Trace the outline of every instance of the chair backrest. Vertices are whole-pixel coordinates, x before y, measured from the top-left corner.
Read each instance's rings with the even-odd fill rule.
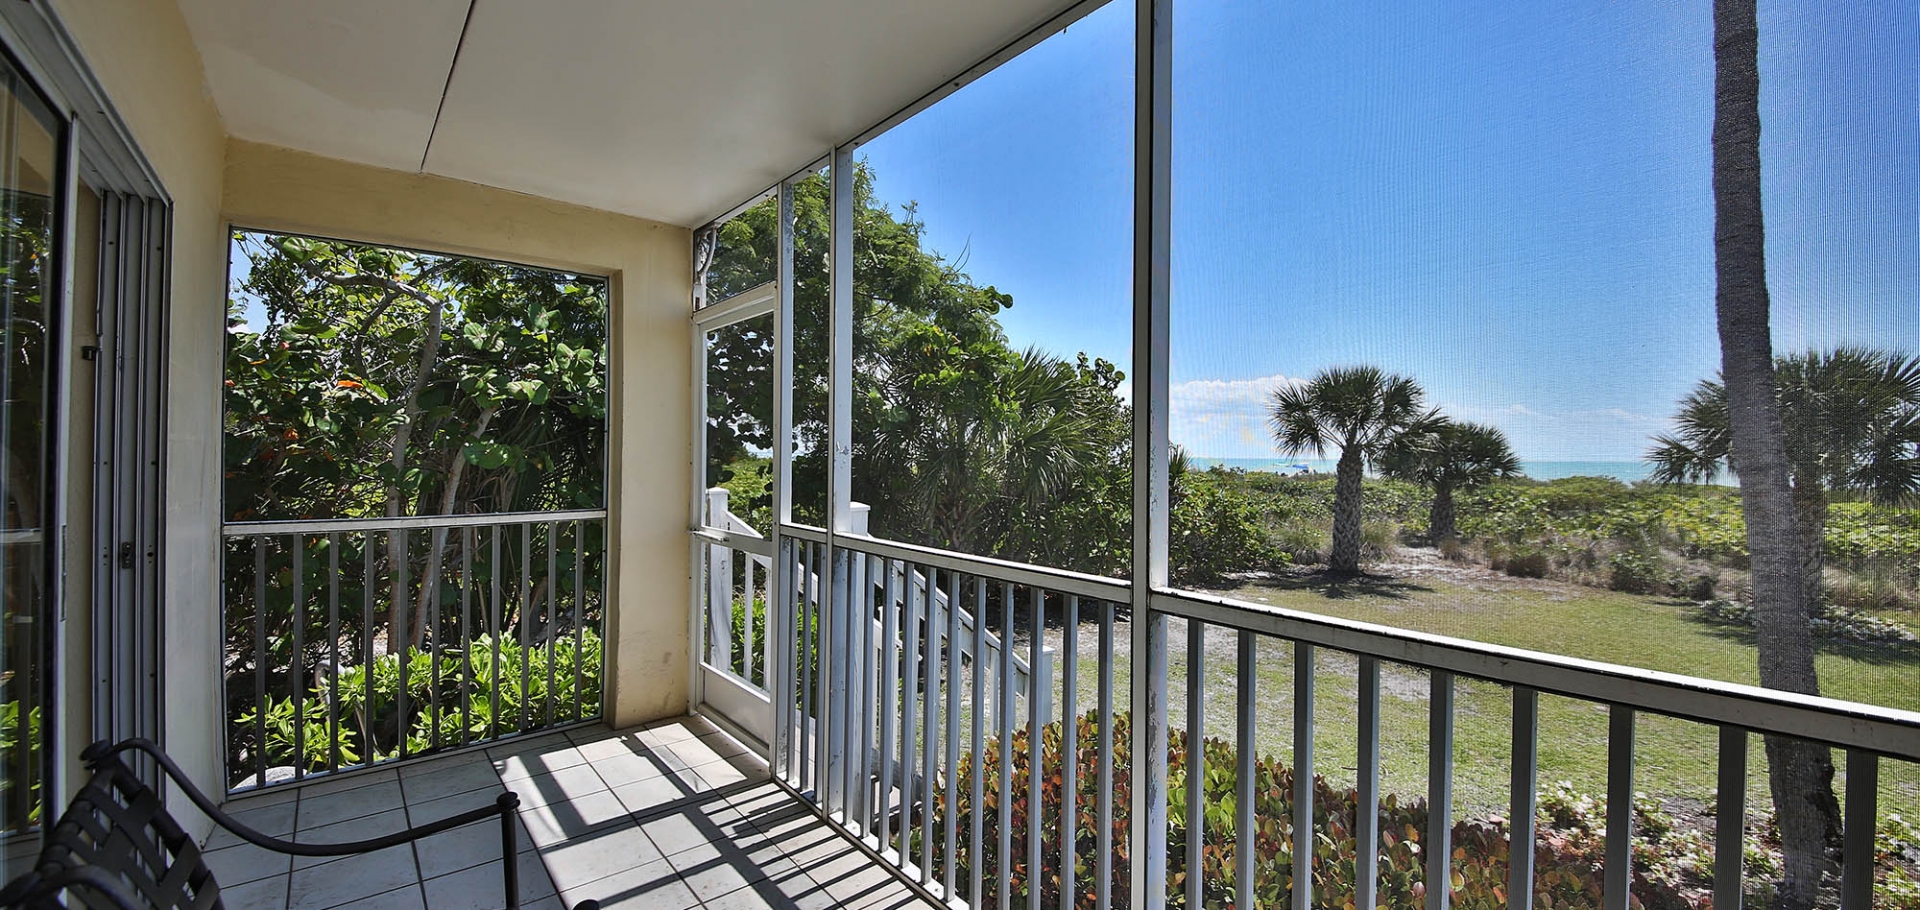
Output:
[[[101,742],[82,754],[93,773],[50,831],[32,874],[8,886],[4,899],[8,906],[57,908],[61,892],[82,898],[88,906],[135,910],[215,910],[222,907],[219,888],[195,841],[167,811],[162,798]]]

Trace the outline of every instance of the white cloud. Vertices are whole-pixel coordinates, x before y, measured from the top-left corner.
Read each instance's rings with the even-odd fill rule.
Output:
[[[1303,383],[1302,379],[1276,374],[1249,379],[1196,379],[1174,384],[1169,389],[1170,412],[1169,439],[1194,454],[1211,457],[1254,458],[1276,456],[1267,427],[1268,404],[1277,389]]]
[[[1490,424],[1506,432],[1520,456],[1532,460],[1637,460],[1647,448],[1649,437],[1668,428],[1669,420],[1613,407],[1564,411],[1551,411],[1516,402],[1500,404],[1441,404],[1441,410],[1453,418]],[[1196,456],[1220,458],[1280,458],[1272,442],[1267,419],[1269,402],[1276,389],[1304,383],[1303,379],[1278,374],[1248,379],[1195,379],[1171,385],[1169,438]]]
[[[1536,460],[1638,460],[1649,446],[1650,437],[1669,428],[1668,418],[1646,415],[1615,407],[1561,411],[1544,411],[1517,404],[1493,406],[1447,404],[1442,411],[1458,419],[1490,424],[1504,431],[1521,457]]]

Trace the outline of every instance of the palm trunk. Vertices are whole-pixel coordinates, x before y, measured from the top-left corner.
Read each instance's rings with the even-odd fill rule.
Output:
[[[1802,580],[1806,608],[1809,616],[1816,618],[1825,614],[1824,565],[1824,537],[1828,508],[1826,492],[1817,480],[1811,480],[1818,474],[1802,469],[1795,469],[1794,497],[1800,533]]]
[[[1357,444],[1344,447],[1337,466],[1333,530],[1329,568],[1331,572],[1349,574],[1358,572],[1361,541],[1362,491],[1363,466]]]
[[[1755,0],[1714,0],[1716,71],[1712,167],[1715,208],[1716,307],[1734,459],[1738,466],[1751,563],[1761,679],[1764,686],[1811,695],[1818,693],[1802,563],[1805,554],[1795,507],[1783,429],[1774,382],[1761,201],[1758,46]],[[1769,779],[1785,860],[1779,894],[1781,910],[1807,910],[1813,906],[1827,861],[1828,838],[1837,831],[1837,804],[1832,791],[1833,766],[1828,748],[1800,740],[1768,736]]]
[[[1436,545],[1442,541],[1457,536],[1456,521],[1456,509],[1451,484],[1437,484],[1434,489],[1434,499],[1430,510],[1429,527],[1429,539]]]

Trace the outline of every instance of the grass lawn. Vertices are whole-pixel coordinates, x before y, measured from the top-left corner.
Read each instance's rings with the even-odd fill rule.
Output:
[[[1471,577],[1416,578],[1335,588],[1311,584],[1255,585],[1229,592],[1242,599],[1504,645],[1757,685],[1757,657],[1750,633],[1703,623],[1688,604],[1554,583]],[[1507,690],[1491,684],[1461,680],[1456,691],[1456,800],[1463,812],[1498,812],[1508,803],[1511,703]],[[1666,799],[1710,801],[1716,773],[1717,732],[1706,725],[1644,714],[1638,721],[1636,790]],[[1563,779],[1596,798],[1605,797],[1607,715],[1604,706],[1544,695],[1540,701],[1540,778],[1544,786]],[[1920,648],[1823,647],[1816,661],[1823,693],[1833,697],[1920,711]],[[1385,792],[1421,793],[1426,785],[1427,679],[1409,668],[1383,667],[1382,730]],[[1342,655],[1322,654],[1317,657],[1316,740],[1320,771],[1351,782],[1357,717],[1355,661]],[[1293,654],[1284,642],[1261,642],[1257,701],[1263,751],[1279,755],[1290,752]],[[1231,645],[1209,641],[1209,733],[1231,736],[1234,683]],[[1920,766],[1894,761],[1882,766],[1882,810],[1920,815]],[[1750,746],[1750,805],[1766,805],[1764,750],[1757,738]],[[1171,636],[1184,652],[1184,628]]]
[[[1444,568],[1334,587],[1308,580],[1254,584],[1223,592],[1239,599],[1504,645],[1757,685],[1756,653],[1749,633],[1697,621],[1690,606],[1656,598]],[[1456,693],[1455,803],[1458,816],[1504,814],[1509,802],[1511,697],[1500,685],[1458,679]],[[1661,799],[1673,810],[1692,816],[1714,796],[1718,742],[1716,730],[1706,725],[1643,713],[1636,725],[1636,790]],[[1605,798],[1608,715],[1601,705],[1542,694],[1539,704],[1539,778],[1543,791],[1564,780],[1598,801]],[[1404,666],[1382,665],[1382,792],[1411,796],[1426,793],[1428,681],[1425,673]],[[1920,647],[1823,646],[1817,659],[1822,689],[1828,696],[1920,711]],[[1322,652],[1316,656],[1315,771],[1351,786],[1357,748],[1357,662],[1345,654]],[[1259,638],[1254,687],[1256,737],[1261,754],[1291,761],[1294,652],[1289,642]],[[1207,734],[1232,741],[1242,682],[1236,678],[1236,635],[1232,630],[1210,629],[1205,644]],[[1882,763],[1881,811],[1920,816],[1920,766],[1902,762]],[[1172,712],[1175,724],[1184,723],[1187,630],[1176,620],[1169,632]],[[1763,745],[1756,736],[1750,744],[1749,807],[1768,806]],[[1081,705],[1089,705],[1094,683],[1090,628],[1082,630]],[[1844,778],[1844,754],[1834,755]]]

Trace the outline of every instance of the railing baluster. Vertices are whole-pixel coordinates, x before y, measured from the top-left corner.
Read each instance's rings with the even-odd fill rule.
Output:
[[[530,523],[523,522],[519,525],[521,533],[521,549],[519,557],[521,583],[516,611],[516,622],[521,649],[520,696],[520,720],[518,732],[524,732],[531,727],[530,683],[532,644],[529,611],[531,595],[532,536]]]
[[[1239,684],[1236,702],[1236,743],[1235,892],[1235,907],[1255,907],[1256,850],[1255,819],[1256,698],[1257,694],[1256,641],[1254,633],[1242,630],[1238,634],[1236,678]]]
[[[1045,700],[1041,694],[1043,687],[1050,687],[1052,680],[1040,678],[1044,640],[1044,610],[1045,590],[1035,586],[1031,591],[1031,616],[1030,623],[1027,697],[1028,717],[1027,881],[1029,910],[1041,910],[1041,893],[1046,881],[1041,873],[1043,808],[1041,787],[1043,758],[1042,727],[1046,720],[1040,713]]]
[[[861,728],[865,720],[864,706],[871,704],[866,683],[871,662],[867,644],[872,618],[862,591],[870,592],[863,554],[849,552],[848,636],[849,645],[847,658],[850,677],[846,709],[848,720],[844,732],[847,754],[847,780],[844,798],[847,804],[848,825],[857,832],[864,832],[866,823],[864,812],[865,756]]]
[[[776,724],[774,752],[778,757],[774,765],[775,773],[790,783],[796,782],[794,742],[797,704],[794,689],[796,679],[795,652],[795,623],[797,611],[794,599],[796,575],[794,567],[795,542],[790,537],[779,537],[773,558],[778,569],[768,589],[767,628],[773,663],[769,670]]]
[[[1205,718],[1204,625],[1199,619],[1187,619],[1188,639],[1186,653],[1187,710],[1185,758],[1186,766],[1186,814],[1185,887],[1187,908],[1203,907],[1203,850],[1205,838],[1205,775],[1204,722]]]
[[[361,751],[363,765],[371,765],[377,758],[377,742],[372,720],[376,716],[375,693],[373,684],[375,656],[374,651],[375,628],[373,606],[373,591],[375,580],[375,532],[369,531],[364,536],[363,552],[362,603],[363,620],[362,624],[363,646],[361,657],[363,669],[362,679],[364,687],[361,714],[361,724],[364,738]]]
[[[573,601],[573,615],[575,654],[573,662],[574,691],[573,720],[584,718],[583,691],[584,686],[582,660],[584,648],[584,603],[586,592],[584,581],[584,563],[586,556],[586,540],[583,521],[575,520],[575,593]],[[601,637],[603,663],[605,656],[605,639],[603,634],[597,633]],[[605,586],[604,570],[600,580]],[[595,715],[601,713],[597,705]]]
[[[852,817],[849,822],[858,832],[865,833],[868,819],[865,812],[869,778],[866,773],[865,725],[867,721],[867,707],[871,705],[870,681],[871,657],[871,584],[866,569],[866,557],[857,551],[850,554],[849,635],[852,643],[848,658],[853,680],[849,685],[847,737],[849,774],[847,799]]]
[[[975,575],[973,579],[977,606],[973,613],[972,689],[971,724],[971,768],[969,863],[970,871],[968,900],[975,909],[984,908],[983,874],[985,862],[984,825],[984,760],[983,727],[986,704],[985,665],[981,662],[986,652],[985,619],[987,579]]]
[[[501,536],[505,529],[503,524],[490,525],[489,548],[490,601],[488,611],[488,632],[491,649],[491,659],[489,667],[490,691],[488,726],[488,739],[496,738],[501,709],[500,703],[502,592]]]
[[[932,849],[935,808],[934,785],[936,778],[935,756],[939,741],[939,694],[943,677],[936,616],[937,570],[928,565],[922,578],[923,615],[922,632],[924,647],[921,657],[925,670],[922,686],[921,712],[924,732],[922,736],[920,778],[921,782],[919,882],[924,886],[930,886],[934,866]]]
[[[860,592],[854,601],[859,609],[856,619],[860,635],[860,646],[858,660],[862,688],[857,712],[858,722],[851,727],[858,742],[859,830],[863,837],[873,834],[875,777],[873,765],[875,736],[874,716],[878,708],[876,697],[876,679],[879,669],[874,660],[876,648],[871,557],[863,553],[855,553],[861,569],[855,576]]]
[[[337,771],[340,759],[340,749],[338,692],[340,632],[339,608],[340,604],[339,534],[330,532],[327,536],[329,559],[328,627],[329,631],[328,722],[329,748],[329,771]]]
[[[255,623],[255,671],[254,675],[255,743],[256,786],[266,786],[268,764],[266,730],[267,703],[266,694],[267,664],[270,654],[267,638],[266,565],[266,536],[254,537]]]
[[[753,615],[757,590],[756,579],[756,565],[751,553],[741,549],[740,554],[743,566],[744,602],[743,606],[742,657],[741,677],[751,683],[755,682],[754,673],[757,663],[757,643],[754,631]]]
[[[836,717],[832,697],[833,689],[830,677],[838,665],[834,657],[834,636],[839,632],[833,622],[834,598],[838,589],[834,574],[833,548],[821,541],[810,546],[809,566],[814,628],[815,649],[812,669],[816,720],[814,735],[816,762],[812,774],[816,797],[829,812],[833,807],[830,800],[836,786],[832,761],[835,741],[832,732]]]
[[[1530,687],[1514,686],[1513,691],[1511,743],[1509,869],[1507,904],[1511,910],[1532,910],[1533,898],[1538,750],[1537,721],[1538,692]]]
[[[1295,642],[1293,823],[1293,847],[1294,869],[1292,892],[1292,910],[1310,910],[1312,896],[1314,780],[1314,761],[1313,752],[1316,658],[1314,645],[1303,642]]]
[[[1454,689],[1452,673],[1433,669],[1430,674],[1429,761],[1429,823],[1423,848],[1425,859],[1426,910],[1447,910],[1450,903],[1451,882],[1452,784],[1451,777],[1454,736]]]
[[[852,555],[844,549],[827,547],[829,591],[824,608],[827,614],[830,637],[827,660],[823,660],[820,677],[826,698],[825,712],[828,719],[827,758],[826,772],[830,811],[837,811],[844,825],[851,826],[854,820],[847,802],[848,784],[846,729],[849,719],[848,689],[852,682],[852,668],[847,655],[851,612],[846,601],[853,589],[850,576]]]
[[[960,734],[960,705],[963,682],[963,660],[960,621],[960,573],[947,569],[947,631],[945,652],[947,661],[946,750],[943,826],[943,895],[950,902],[957,900],[958,812],[958,781]],[[974,777],[978,776],[976,763]]]
[[[1060,895],[1056,905],[1061,908],[1076,907],[1075,892],[1077,883],[1075,874],[1078,818],[1078,720],[1077,697],[1079,596],[1070,594],[1066,596],[1065,617],[1063,626],[1062,719],[1062,800],[1058,828],[1060,836]]]
[[[409,717],[409,691],[405,681],[409,679],[409,647],[408,624],[411,598],[409,594],[410,580],[408,575],[410,534],[405,530],[389,531],[390,548],[397,557],[389,569],[395,579],[390,599],[391,615],[389,623],[389,651],[398,650],[398,679],[402,682],[397,687],[397,716],[402,719]],[[409,756],[409,734],[403,719],[396,731],[398,755],[402,760]],[[397,537],[397,545],[391,542]]]
[[[896,749],[895,741],[900,679],[899,666],[898,616],[900,580],[897,562],[891,559],[881,559],[883,600],[881,607],[882,629],[878,651],[881,667],[881,680],[875,705],[880,714],[879,737],[876,750],[879,767],[875,813],[878,823],[878,841],[883,853],[890,843],[893,829],[892,814]]]
[[[1380,756],[1380,672],[1378,658],[1362,654],[1358,659],[1358,733],[1356,821],[1355,907],[1364,910],[1377,906],[1379,846]]]
[[[898,803],[897,852],[902,869],[912,869],[914,865],[911,846],[912,821],[915,815],[915,777],[918,770],[914,759],[917,754],[920,734],[918,709],[920,692],[918,620],[918,603],[913,582],[916,573],[911,563],[900,563],[900,580],[903,614],[900,631],[902,656],[899,664],[901,725],[897,751],[900,783]]]
[[[438,576],[431,578],[422,577],[422,597],[431,589],[433,596],[427,605],[429,612],[428,640],[430,665],[429,702],[430,736],[431,747],[435,750],[441,749],[441,710],[439,696],[440,669],[443,651],[441,618],[439,602],[441,580]],[[443,556],[447,533],[442,529],[429,534],[431,549],[428,562],[429,567],[440,567],[439,571],[444,572]]]
[[[1099,740],[1097,754],[1102,758],[1097,776],[1097,822],[1095,894],[1096,910],[1112,910],[1111,890],[1113,851],[1113,755],[1114,613],[1115,608],[1112,601],[1101,603],[1099,652],[1098,719]]]
[[[1603,905],[1609,910],[1627,910],[1630,898],[1631,874],[1631,842],[1633,827],[1633,786],[1635,755],[1635,712],[1630,708],[1615,704],[1609,706],[1608,774],[1605,834],[1606,846],[1606,863],[1603,879]]]
[[[1743,899],[1744,853],[1748,735],[1745,729],[1722,725],[1719,730],[1719,744],[1715,818],[1714,865],[1714,910],[1741,910]]]
[[[559,626],[557,614],[557,596],[559,584],[558,565],[558,528],[556,522],[547,522],[546,598],[543,627],[545,643],[547,671],[546,689],[543,700],[545,711],[545,725],[551,727],[555,722],[554,694],[556,686],[556,666],[558,659],[556,633]],[[577,667],[580,656],[576,651],[573,662]],[[580,694],[576,686],[574,694],[577,699]]]
[[[1012,910],[1013,847],[1012,832],[1013,761],[1012,742],[1014,711],[1012,644],[1014,617],[1014,592],[1011,582],[1002,582],[1001,595],[1002,622],[996,655],[999,670],[998,691],[996,701],[996,723],[999,744],[998,817],[998,904],[1002,910]]]
[[[793,543],[790,538],[776,536],[771,562],[766,613],[766,629],[770,657],[766,679],[774,726],[769,758],[772,773],[779,779],[793,783],[792,725],[795,703],[789,691],[793,677],[792,627],[795,614],[792,605],[793,581],[792,561]]]
[[[1842,863],[1841,910],[1871,910],[1876,869],[1875,848],[1879,778],[1879,755],[1860,749],[1848,749],[1846,756],[1846,771]]]
[[[293,706],[293,725],[294,744],[292,764],[296,781],[305,776],[305,727],[304,632],[305,622],[304,599],[304,535],[294,534],[289,537],[291,556],[291,600],[292,644],[290,652],[289,669],[290,692]]]
[[[814,716],[813,669],[814,656],[818,649],[815,639],[817,620],[814,612],[813,599],[817,585],[812,573],[813,545],[812,541],[796,541],[797,557],[795,568],[798,578],[794,588],[800,627],[796,658],[799,677],[798,691],[800,705],[796,749],[796,783],[803,790],[813,790],[816,802],[819,798],[815,762],[808,761],[818,723]]]
[[[459,687],[461,720],[460,731],[460,742],[462,746],[467,744],[471,722],[471,683],[472,665],[471,652],[473,637],[471,604],[472,584],[472,551],[475,531],[470,527],[462,527],[461,534],[460,638],[461,642],[460,679]]]

